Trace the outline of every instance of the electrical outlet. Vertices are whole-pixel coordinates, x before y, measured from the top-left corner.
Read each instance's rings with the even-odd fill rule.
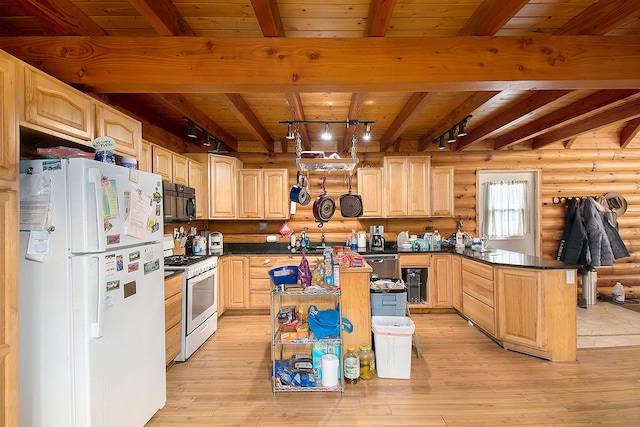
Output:
[[[263,231],[267,230],[267,223],[265,222],[259,222],[259,230]]]

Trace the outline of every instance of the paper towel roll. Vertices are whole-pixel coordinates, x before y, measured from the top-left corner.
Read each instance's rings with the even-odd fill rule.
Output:
[[[321,359],[322,377],[322,387],[333,387],[337,386],[338,382],[338,357],[334,354],[327,353],[323,355]]]

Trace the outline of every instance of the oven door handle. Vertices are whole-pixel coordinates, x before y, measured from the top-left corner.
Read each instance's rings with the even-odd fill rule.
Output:
[[[188,279],[189,280],[194,280],[201,281],[213,276],[216,273],[217,267],[215,267],[203,273],[196,276],[194,276]]]

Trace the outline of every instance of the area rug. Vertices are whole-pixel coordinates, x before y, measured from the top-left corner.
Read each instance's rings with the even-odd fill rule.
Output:
[[[640,312],[635,311],[607,301],[598,301],[593,305],[588,305],[586,309],[577,307],[577,340],[578,348],[612,347],[625,346],[640,346]],[[635,306],[639,304],[628,304]]]

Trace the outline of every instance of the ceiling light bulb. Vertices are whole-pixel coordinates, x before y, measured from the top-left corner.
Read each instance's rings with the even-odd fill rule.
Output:
[[[321,136],[321,139],[326,140],[331,140],[332,136],[330,132],[329,124],[327,123],[325,123],[325,129]]]
[[[456,126],[448,131],[448,137],[447,142],[449,143],[453,143],[456,141],[455,134]]]
[[[363,139],[366,141],[368,141],[371,139],[370,126],[371,125],[367,124],[365,126],[365,131],[363,135]]]

